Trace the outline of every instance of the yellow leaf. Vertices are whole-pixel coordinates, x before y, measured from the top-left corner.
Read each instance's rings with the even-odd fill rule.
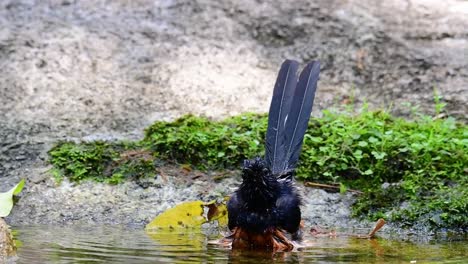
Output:
[[[219,203],[212,201],[206,203],[202,201],[192,201],[179,204],[174,207],[167,210],[156,217],[144,228],[149,232],[162,229],[177,230],[189,228],[200,228],[202,224],[214,221],[218,221],[218,226],[226,226],[228,222],[227,212],[227,208],[226,204],[230,197],[226,197],[223,201]]]
[[[203,223],[207,222],[207,218],[204,215],[204,207],[206,203],[199,201],[191,201],[189,202],[185,202],[167,210],[158,216],[151,222],[146,226],[146,230],[150,231],[153,229],[162,229],[166,228],[170,229],[193,228],[200,227]]]

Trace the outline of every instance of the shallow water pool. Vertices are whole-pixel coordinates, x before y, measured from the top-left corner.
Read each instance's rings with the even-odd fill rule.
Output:
[[[325,237],[319,238],[307,237],[312,246],[296,252],[281,253],[249,252],[234,252],[221,246],[211,245],[207,242],[218,237],[198,232],[177,233],[169,232],[161,232],[149,235],[142,230],[134,229],[126,229],[114,226],[96,227],[76,227],[32,226],[30,227],[13,227],[18,246],[18,258],[15,263],[254,263],[258,264],[263,263],[468,263],[468,241],[464,240],[420,243],[405,242],[385,239],[360,239],[348,237],[339,237],[335,238]]]

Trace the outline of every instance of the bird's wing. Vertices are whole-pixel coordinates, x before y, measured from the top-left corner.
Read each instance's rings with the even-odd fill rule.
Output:
[[[237,220],[239,213],[243,210],[242,207],[243,206],[240,200],[240,198],[237,192],[235,192],[230,198],[227,204],[228,216],[228,228],[232,231],[237,225]]]
[[[299,195],[292,186],[290,182],[284,182],[283,187],[282,194],[277,200],[275,205],[277,214],[277,222],[280,227],[290,233],[296,233],[300,226],[301,216],[301,212],[300,208],[301,200]]]

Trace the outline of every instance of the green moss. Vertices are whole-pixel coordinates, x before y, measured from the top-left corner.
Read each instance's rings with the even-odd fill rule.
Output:
[[[263,149],[262,139],[264,137],[267,124],[267,120],[265,116],[246,114],[217,122],[209,121],[208,119],[187,115],[171,123],[165,122],[156,122],[146,130],[145,144],[154,152],[162,157],[184,163],[188,163],[202,169],[211,168],[230,168],[239,166],[242,160],[262,153]]]
[[[70,178],[71,181],[79,181],[86,178],[101,179],[107,165],[112,162],[113,159],[117,158],[119,154],[111,144],[100,141],[79,144],[68,142],[60,143],[49,151],[51,164],[52,163],[62,174],[55,173],[56,179],[64,175]]]
[[[78,182],[85,179],[91,179],[100,182],[115,183],[119,183],[126,178],[138,178],[154,174],[154,157],[148,152],[143,149],[139,142],[135,143],[123,142],[112,143],[108,142],[97,141],[93,142],[76,143],[72,142],[62,142],[58,144],[49,151],[50,161],[54,166],[52,173],[58,182],[64,177],[68,177],[72,181]]]
[[[330,183],[340,183],[344,190],[348,188],[359,189],[364,192],[354,207],[354,215],[372,218],[384,217],[404,224],[425,223],[435,228],[458,228],[467,229],[468,180],[468,131],[465,124],[457,123],[453,118],[437,119],[422,115],[412,120],[396,118],[384,111],[371,112],[364,108],[358,115],[325,111],[323,117],[312,119],[306,134],[297,173],[298,179]],[[171,122],[156,122],[145,131],[145,139],[135,143],[116,143],[94,142],[78,144],[65,142],[58,145],[50,151],[51,160],[57,175],[68,177],[73,181],[79,181],[87,178],[116,184],[124,179],[154,176],[154,165],[157,158],[191,165],[201,169],[238,168],[244,159],[263,154],[265,133],[267,125],[266,115],[247,114],[216,122],[205,118],[188,115]]]

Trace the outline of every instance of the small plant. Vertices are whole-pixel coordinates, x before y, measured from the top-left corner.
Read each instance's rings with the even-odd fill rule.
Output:
[[[435,112],[436,116],[438,116],[442,113],[446,106],[446,103],[442,102],[442,97],[438,92],[436,88],[434,88],[434,94]]]

